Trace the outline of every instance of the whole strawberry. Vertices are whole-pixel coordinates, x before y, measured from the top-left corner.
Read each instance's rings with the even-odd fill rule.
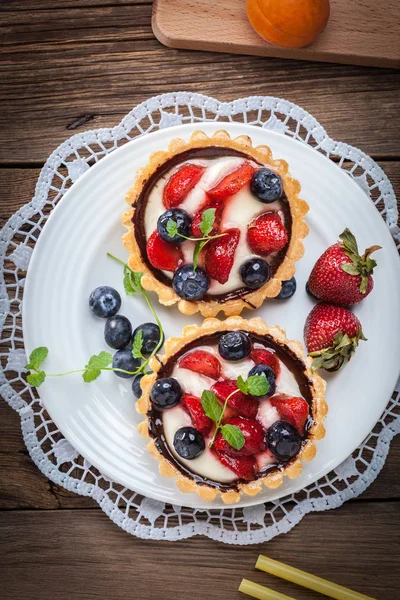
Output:
[[[355,351],[360,340],[366,340],[363,334],[360,321],[354,314],[344,307],[325,303],[320,303],[314,307],[307,318],[304,329],[304,339],[309,354],[313,359],[312,370],[322,368],[333,373],[349,362]]]
[[[314,296],[324,301],[345,305],[353,305],[364,299],[373,289],[373,281],[372,276],[373,270],[376,265],[376,261],[370,258],[371,254],[381,246],[372,246],[366,250],[362,256],[359,255],[357,240],[347,227],[339,237],[342,241],[330,246],[317,261],[310,275],[308,282],[308,289]]]

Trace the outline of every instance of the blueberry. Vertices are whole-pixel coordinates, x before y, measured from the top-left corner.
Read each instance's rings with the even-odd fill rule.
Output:
[[[160,329],[158,325],[154,323],[148,322],[150,323],[144,323],[139,326],[134,330],[133,335],[133,340],[137,334],[141,329],[143,335],[142,355],[150,355],[154,351],[158,344],[160,340]],[[164,342],[164,335],[163,340]]]
[[[275,394],[276,388],[275,374],[273,370],[270,366],[259,364],[261,365],[256,365],[248,372],[248,377],[256,375],[260,376],[264,376],[267,380],[270,386],[268,391],[264,398],[270,397]]]
[[[281,176],[266,168],[260,168],[253,175],[250,184],[251,193],[259,200],[264,203],[271,203],[280,198],[283,190]]]
[[[89,298],[89,307],[96,316],[103,318],[108,318],[114,316],[119,310],[121,306],[121,297],[117,290],[108,286],[101,286],[93,290]]]
[[[205,450],[205,442],[201,433],[195,428],[187,426],[188,427],[183,427],[176,431],[173,442],[174,447],[178,455],[187,460],[192,460],[199,456]]]
[[[174,208],[166,211],[158,218],[157,227],[158,232],[161,238],[166,241],[172,243],[180,243],[184,241],[184,238],[180,237],[182,235],[188,237],[191,235],[191,219],[187,212],[181,209]],[[169,236],[167,229],[167,225],[170,220],[174,221],[177,226],[177,234],[172,237]]]
[[[280,292],[276,298],[278,300],[286,300],[290,298],[295,294],[297,285],[296,280],[293,276],[293,278],[287,281],[283,281],[282,283],[282,287]]]
[[[176,406],[181,401],[182,395],[182,390],[180,384],[176,379],[171,377],[167,378],[162,378],[157,380],[153,386],[150,396],[153,406],[160,410],[170,408]]]
[[[141,363],[140,359],[133,358],[131,348],[124,348],[126,349],[121,349],[116,352],[113,357],[113,362],[112,364],[113,368],[117,368],[132,372],[137,370],[140,367]],[[129,378],[133,376],[123,372],[113,371],[118,376],[124,378]]]
[[[232,331],[234,332],[229,332],[221,336],[218,347],[219,353],[225,360],[232,361],[240,361],[250,354],[251,347],[250,340],[245,333],[238,331]]]
[[[309,287],[309,283],[307,282],[305,286],[305,289],[308,295],[312,298],[316,300],[319,300],[319,298],[312,293]]]
[[[288,460],[296,456],[300,450],[302,441],[300,436],[295,427],[291,424],[283,420],[275,422],[267,431],[266,438],[266,443],[269,450],[278,458],[282,460]]]
[[[126,347],[132,340],[132,327],[130,321],[124,316],[120,315],[116,315],[111,317],[106,321],[104,335],[106,343],[111,347],[115,349],[121,349]]]
[[[135,375],[132,382],[132,391],[135,397],[138,399],[141,397],[142,393],[140,383],[143,376],[143,373],[138,373],[140,374]]]
[[[189,264],[181,267],[176,270],[172,281],[172,286],[175,292],[182,298],[186,300],[193,301],[202,299],[206,293],[210,285],[210,279],[202,268],[197,267],[196,271],[193,270],[193,265]]]
[[[240,275],[242,280],[247,287],[251,289],[258,289],[271,278],[271,269],[268,263],[261,258],[252,258],[241,265],[240,270]]]

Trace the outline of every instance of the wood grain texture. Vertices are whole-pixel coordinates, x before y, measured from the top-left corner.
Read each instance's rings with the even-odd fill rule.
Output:
[[[292,49],[277,47],[263,40],[252,28],[246,16],[246,2],[242,0],[177,0],[155,0],[152,23],[155,35],[165,45],[176,48],[181,48],[300,59],[363,65],[400,67],[399,12],[398,0],[382,0],[378,3],[374,0],[336,0],[331,2],[331,15],[325,31],[309,47]]]
[[[89,7],[76,5],[72,8],[53,10],[54,2],[41,0],[39,12],[29,2],[29,10],[9,10],[1,14],[0,37],[6,41],[1,46],[0,75],[2,86],[0,100],[0,162],[32,164],[43,162],[51,152],[73,132],[79,133],[89,128],[114,126],[134,106],[150,96],[169,91],[185,90],[207,94],[225,100],[251,95],[271,95],[285,98],[302,106],[321,122],[331,137],[360,147],[367,153],[376,157],[396,157],[399,153],[400,118],[398,108],[398,94],[400,87],[400,72],[393,70],[322,64],[289,60],[173,50],[167,50],[154,39],[150,26],[151,6],[146,4],[133,7],[122,3]]]
[[[0,514],[0,562],[8,568],[3,570],[0,597],[5,600],[54,600],[86,600],[97,598],[160,600],[183,598],[223,600],[239,600],[244,597],[236,591],[241,579],[245,577],[301,600],[317,600],[320,596],[254,570],[257,555],[261,553],[324,577],[372,596],[378,600],[396,600],[398,596],[398,564],[399,536],[397,503],[387,502],[378,506],[368,503],[360,505],[348,504],[337,510],[310,515],[289,534],[263,545],[242,547],[224,545],[202,538],[173,543],[135,539],[121,531],[100,511],[18,511]],[[353,531],[350,552],[348,546],[348,532]],[[349,560],[349,556],[356,557],[360,560]]]

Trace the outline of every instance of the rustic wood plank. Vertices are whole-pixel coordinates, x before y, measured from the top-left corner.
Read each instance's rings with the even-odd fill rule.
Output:
[[[159,40],[169,47],[299,59],[364,65],[400,67],[400,46],[398,42],[397,16],[398,12],[397,0],[381,0],[378,6],[374,0],[354,0],[350,3],[345,0],[336,0],[332,7],[330,17],[325,29],[310,46],[299,48],[283,48],[264,41],[251,26],[246,14],[246,3],[241,0],[221,0],[217,3],[213,0],[155,0],[153,10],[153,30]],[[253,24],[260,25],[260,18],[253,18]],[[225,24],[221,29],[222,18]]]
[[[76,128],[75,133],[91,127],[114,126],[134,105],[155,94],[183,89],[194,92],[200,92],[226,100],[249,95],[273,95],[286,98],[301,105],[319,119],[332,137],[351,143],[376,156],[397,156],[399,119],[397,98],[400,81],[400,71],[311,63],[288,60],[194,52],[183,52],[162,47],[153,37],[150,26],[151,6],[146,4],[132,8],[127,5],[98,6],[91,9],[75,7],[65,11],[49,10],[50,4],[43,1],[45,20],[42,11],[7,11],[7,24],[0,29],[0,33],[7,43],[3,45],[0,67],[3,94],[0,103],[0,161],[4,163],[20,162],[29,163],[43,161],[52,150],[69,135],[68,127],[82,116],[92,116],[91,122]]]
[[[59,3],[54,4],[54,0],[29,0],[29,10],[35,10],[35,11],[52,9],[53,10],[78,7],[89,8],[100,6],[106,7],[109,6],[122,5],[135,6],[141,4],[151,4],[153,0],[63,0],[62,5]],[[9,11],[27,11],[27,5],[26,0],[2,0],[0,7],[0,14]]]
[[[225,546],[204,538],[194,538],[187,542],[145,541],[128,536],[99,511],[61,511],[0,513],[2,581],[1,597],[8,600],[19,600],[26,597],[39,599],[82,600],[101,597],[122,600],[132,597],[144,600],[209,597],[211,586],[213,600],[238,600],[244,597],[236,591],[241,579],[245,577],[301,600],[316,600],[321,596],[254,570],[257,554],[262,553],[382,600],[395,600],[398,596],[399,577],[398,564],[399,539],[398,518],[398,502],[381,504],[346,505],[335,511],[309,515],[289,533],[260,546]]]

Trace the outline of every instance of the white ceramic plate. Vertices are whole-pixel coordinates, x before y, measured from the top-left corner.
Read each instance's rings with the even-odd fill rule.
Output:
[[[275,157],[288,160],[292,175],[302,183],[302,196],[310,205],[308,220],[311,232],[305,242],[305,256],[297,265],[298,292],[288,302],[268,301],[258,312],[244,311],[243,317],[260,315],[266,322],[283,326],[290,338],[302,339],[303,323],[314,304],[303,290],[307,277],[316,259],[347,226],[354,232],[362,249],[375,243],[384,247],[376,256],[378,262],[373,293],[355,310],[362,323],[369,342],[361,344],[350,365],[341,372],[329,377],[327,395],[329,414],[326,421],[327,435],[319,444],[316,459],[305,465],[302,475],[294,480],[287,479],[278,490],[265,490],[255,498],[243,497],[239,505],[248,506],[275,499],[296,491],[317,480],[341,463],[365,438],[381,415],[394,388],[399,372],[400,341],[400,265],[394,243],[383,221],[371,202],[353,180],[329,160],[309,147],[285,136],[256,127],[223,123],[231,135],[249,134],[255,144],[269,144]],[[91,355],[107,348],[103,336],[104,320],[93,317],[88,308],[88,296],[97,285],[111,285],[123,292],[121,267],[106,256],[107,250],[124,259],[126,254],[119,240],[124,231],[120,223],[120,215],[126,208],[123,196],[133,182],[136,169],[145,164],[151,152],[166,148],[171,139],[179,136],[188,138],[193,131],[200,128],[210,134],[222,127],[217,122],[169,128],[134,140],[101,160],[77,181],[54,210],[36,245],[28,273],[24,296],[23,316],[25,345],[28,353],[35,347],[45,344],[50,350],[46,365],[47,372],[54,373],[84,366]],[[135,430],[142,417],[137,414],[129,380],[124,380],[111,373],[103,373],[94,383],[85,384],[79,375],[48,379],[40,389],[40,396],[51,417],[76,450],[110,479],[146,496],[174,504],[201,508],[209,505],[193,494],[182,494],[173,481],[158,474],[158,464],[145,450],[146,443]],[[162,307],[154,301],[168,337],[179,334],[187,322],[201,322],[200,317],[186,318],[175,308]],[[142,298],[124,296],[120,313],[130,318],[134,326],[152,319]],[[216,508],[226,506],[219,500],[212,503]]]

